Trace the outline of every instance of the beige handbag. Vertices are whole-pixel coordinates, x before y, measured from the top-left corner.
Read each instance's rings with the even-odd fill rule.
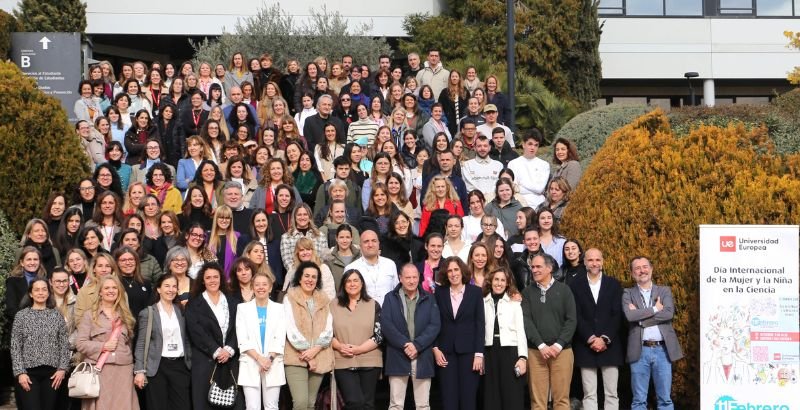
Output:
[[[83,399],[99,398],[100,388],[99,371],[90,362],[80,362],[73,371],[68,381],[69,397]]]

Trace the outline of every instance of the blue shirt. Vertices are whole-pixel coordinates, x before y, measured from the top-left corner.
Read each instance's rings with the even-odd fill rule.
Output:
[[[258,321],[259,323],[260,329],[261,343],[262,347],[265,345],[266,328],[267,322],[267,306],[263,307],[257,306]],[[266,351],[263,347],[261,351]]]

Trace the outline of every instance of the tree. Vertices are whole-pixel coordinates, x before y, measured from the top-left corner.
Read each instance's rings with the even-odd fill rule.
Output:
[[[789,43],[786,48],[800,49],[800,32],[784,31],[783,35],[789,39]],[[795,66],[792,71],[788,73],[787,79],[791,84],[796,85],[800,84],[800,67]]]
[[[590,107],[599,96],[599,83],[601,76],[601,66],[598,50],[601,30],[597,15],[597,0],[564,0],[556,2],[549,0],[520,0],[515,2],[516,71],[540,78],[548,88],[559,97],[571,99],[583,108]],[[440,50],[443,60],[463,59],[472,54],[495,61],[506,61],[506,22],[505,0],[467,0],[462,2],[451,1],[448,11],[438,16],[419,14],[408,15],[403,25],[411,39],[400,41],[400,49],[404,52],[424,52],[432,47]]]
[[[86,16],[86,4],[78,0],[22,0],[14,13],[21,24],[24,32],[75,32],[84,33],[87,25]]]
[[[563,216],[562,231],[569,237],[576,237],[587,246],[604,246],[604,271],[615,276],[628,286],[632,286],[627,263],[633,255],[646,255],[653,263],[656,283],[671,287],[676,308],[673,323],[686,357],[674,364],[673,398],[676,408],[699,408],[699,362],[699,263],[698,224],[795,224],[800,216],[800,154],[782,155],[775,152],[765,126],[747,130],[741,123],[732,122],[723,127],[702,125],[682,135],[674,131],[664,113],[657,109],[615,132],[596,155],[586,171]]]
[[[21,31],[21,26],[14,16],[0,9],[0,60],[4,60],[10,58],[11,44],[11,33]]]
[[[29,219],[38,216],[51,191],[66,192],[68,187],[76,185],[81,178],[91,175],[86,157],[74,128],[69,122],[59,100],[45,94],[38,89],[34,80],[22,74],[19,68],[12,62],[0,62],[0,181],[5,181],[4,189],[0,190],[0,210],[11,216],[11,227],[20,233]]]
[[[348,53],[358,62],[377,61],[380,54],[390,54],[390,48],[384,38],[374,38],[369,35],[372,29],[372,24],[352,25],[337,12],[329,13],[324,5],[321,9],[310,9],[310,18],[308,22],[298,23],[276,3],[269,7],[261,7],[254,16],[239,20],[231,33],[226,32],[219,39],[211,41],[207,39],[199,43],[190,42],[195,51],[196,61],[217,62],[226,62],[234,52],[241,52],[248,57],[256,57],[267,51],[271,53],[274,63],[279,66],[284,66],[289,59],[298,59],[302,65],[319,56],[339,57]]]

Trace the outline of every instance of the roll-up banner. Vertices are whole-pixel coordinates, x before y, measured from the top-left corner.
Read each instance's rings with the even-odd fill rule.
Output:
[[[732,225],[700,225],[700,336],[701,410],[800,410],[800,315],[798,275],[800,268],[798,260],[800,230],[798,226]]]

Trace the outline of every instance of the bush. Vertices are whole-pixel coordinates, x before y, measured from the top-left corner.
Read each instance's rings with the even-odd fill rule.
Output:
[[[231,55],[235,52],[241,52],[248,58],[256,58],[266,51],[271,53],[275,66],[284,67],[289,59],[297,59],[303,69],[306,63],[320,56],[328,56],[329,64],[346,53],[352,55],[355,62],[377,62],[380,54],[392,54],[386,39],[369,37],[373,25],[361,24],[352,26],[337,12],[328,12],[324,5],[321,9],[310,9],[310,22],[302,24],[298,23],[276,3],[272,6],[259,8],[255,16],[239,20],[231,33],[225,33],[217,40],[210,41],[206,39],[199,43],[190,42],[195,51],[195,60],[214,63],[221,62],[227,65]]]
[[[21,26],[14,16],[0,9],[0,60],[5,60],[10,58],[11,44],[11,33],[21,31]]]
[[[672,110],[668,117],[677,134],[687,134],[690,130],[703,125],[711,125],[724,126],[733,121],[741,122],[748,131],[759,127],[765,126],[775,146],[776,151],[780,153],[791,153],[800,152],[800,122],[797,115],[799,108],[797,92],[790,92],[777,99],[776,103],[765,105],[731,105],[711,108],[705,107],[686,107]]]
[[[699,408],[699,283],[698,224],[795,224],[800,216],[800,182],[797,178],[800,155],[783,156],[774,151],[765,126],[748,129],[741,123],[731,123],[727,127],[703,126],[692,129],[688,135],[680,135],[671,128],[666,115],[659,108],[614,133],[591,162],[564,215],[562,230],[571,237],[579,238],[586,247],[600,246],[605,254],[604,270],[632,287],[627,264],[633,255],[647,255],[653,263],[656,283],[672,287],[676,310],[673,322],[686,357],[674,365],[673,394],[677,408]]]
[[[59,100],[49,96],[38,90],[34,81],[21,73],[18,67],[10,62],[0,62],[0,181],[5,181],[4,189],[0,190],[0,210],[11,216],[11,227],[20,234],[29,219],[39,214],[48,196],[51,191],[66,191],[67,187],[75,185],[83,177],[88,176],[90,172],[85,155],[73,126],[69,122]]]
[[[0,211],[0,300],[5,300],[6,284],[6,279],[15,262],[19,241],[15,233],[11,228],[4,212]],[[5,331],[11,327],[7,328],[6,317],[4,313],[0,317],[0,350],[8,350],[10,333]],[[0,309],[6,308],[4,303]]]
[[[607,106],[599,107],[579,114],[566,123],[556,134],[557,138],[563,137],[574,141],[577,146],[582,165],[585,170],[597,151],[602,147],[606,140],[614,131],[649,111],[650,107],[643,105],[621,105],[613,104]]]

